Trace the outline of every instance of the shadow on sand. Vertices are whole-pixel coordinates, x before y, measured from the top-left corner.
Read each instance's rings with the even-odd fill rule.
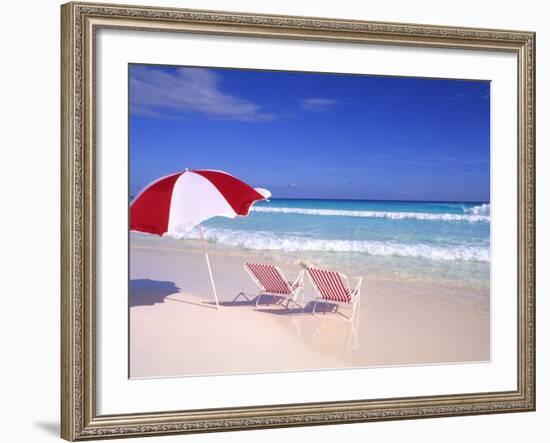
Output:
[[[251,306],[256,306],[258,299],[258,295],[251,295],[240,293],[236,298],[231,301],[220,301],[219,304],[221,306],[228,307]],[[260,301],[259,306],[276,306],[286,302],[284,297],[271,295],[262,294]],[[215,304],[212,302],[205,302],[209,304]]]
[[[216,303],[212,302],[203,301],[201,302],[194,302],[173,297],[166,297],[165,300],[168,300],[174,302],[187,304],[202,307],[213,309],[217,309]],[[220,303],[221,307],[222,303]]]
[[[309,314],[313,314],[313,308],[316,302],[310,301],[305,305],[301,308],[296,306],[291,308],[285,309],[273,309],[267,308],[261,309],[262,312],[267,313],[278,315],[290,315]],[[328,303],[318,302],[315,308],[315,314],[338,313],[338,306],[333,304]]]
[[[164,281],[159,281],[148,279],[138,279],[134,280],[130,280],[129,289],[129,307],[142,306],[150,306],[159,303],[163,303],[167,296],[176,293],[180,291],[180,288],[176,286],[174,282]]]
[[[293,301],[286,307],[287,300],[283,297],[262,294],[258,308],[261,312],[279,315],[289,315],[312,314],[315,302],[311,301],[304,306],[300,300],[296,305]],[[234,299],[233,301],[220,302],[220,306],[227,307],[234,307],[251,306],[255,307],[259,296],[253,296],[249,299],[248,296]],[[338,313],[338,305],[329,303],[317,302],[315,309],[315,314]]]

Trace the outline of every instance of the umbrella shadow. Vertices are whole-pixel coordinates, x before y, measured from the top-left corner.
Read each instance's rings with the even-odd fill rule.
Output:
[[[180,291],[180,288],[176,286],[174,282],[166,281],[159,281],[148,279],[138,279],[134,280],[130,280],[129,287],[129,307],[142,306],[151,306],[158,303],[163,303],[166,297]]]

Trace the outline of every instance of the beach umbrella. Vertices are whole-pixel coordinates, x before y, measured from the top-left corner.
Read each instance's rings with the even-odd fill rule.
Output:
[[[204,235],[201,223],[215,216],[221,216],[231,218],[247,216],[251,207],[256,201],[267,200],[271,195],[270,191],[260,188],[253,188],[237,178],[223,171],[213,170],[187,170],[159,178],[148,185],[133,199],[130,205],[130,230],[177,238],[181,238],[195,227],[199,226],[201,242],[209,273],[211,284],[217,307],[219,310],[219,303],[209,258],[204,243]]]

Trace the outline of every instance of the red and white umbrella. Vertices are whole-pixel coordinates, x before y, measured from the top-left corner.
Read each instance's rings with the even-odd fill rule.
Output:
[[[211,170],[187,170],[163,177],[149,184],[135,197],[130,206],[130,230],[159,235],[167,235],[177,238],[181,238],[192,229],[207,219],[217,216],[232,218],[239,216],[247,216],[251,206],[257,201],[266,200],[272,195],[268,190],[260,188],[253,188],[235,177],[223,171]],[[219,308],[218,299],[208,255],[204,250],[217,307]],[[201,239],[204,245],[202,227],[200,227]]]

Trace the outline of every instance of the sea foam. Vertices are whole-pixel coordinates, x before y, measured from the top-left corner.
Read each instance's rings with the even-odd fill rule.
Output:
[[[490,205],[489,203],[485,203],[471,208],[465,208],[464,211],[469,214],[485,216],[490,216]]]
[[[479,262],[490,262],[490,250],[488,245],[473,245],[447,246],[431,245],[423,243],[414,243],[410,244],[395,242],[359,240],[349,240],[317,239],[298,236],[281,235],[265,232],[248,232],[237,230],[210,228],[206,228],[203,233],[208,241],[219,244],[253,250],[266,250],[292,252],[337,252],[362,253],[367,255],[380,256],[417,257],[435,260],[457,260]],[[183,238],[198,239],[199,235],[197,231],[192,231]]]
[[[464,210],[468,213],[463,214],[441,213],[407,212],[377,211],[359,211],[349,210],[321,209],[278,207],[266,207],[260,206],[251,208],[252,212],[266,213],[295,214],[317,216],[363,217],[366,218],[384,218],[396,220],[403,219],[410,219],[431,221],[472,222],[490,222],[489,207],[488,203]]]

